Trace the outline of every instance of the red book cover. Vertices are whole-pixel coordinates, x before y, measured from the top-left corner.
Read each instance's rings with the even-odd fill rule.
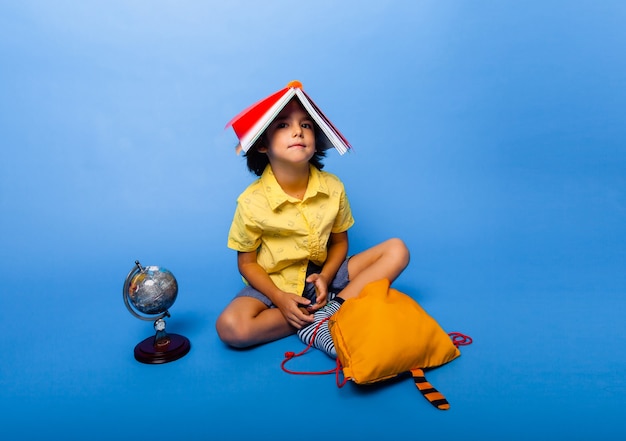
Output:
[[[226,126],[227,129],[230,125],[239,139],[245,136],[253,127],[271,108],[281,97],[289,91],[289,87],[287,87],[250,106],[241,112],[230,121]]]
[[[225,127],[231,126],[241,143],[237,147],[237,151],[249,149],[289,100],[295,97],[300,100],[303,106],[321,130],[322,134],[317,141],[323,150],[334,147],[342,154],[351,149],[349,142],[336,128],[302,88],[302,84],[297,81],[292,81],[284,88],[257,102],[236,115]]]

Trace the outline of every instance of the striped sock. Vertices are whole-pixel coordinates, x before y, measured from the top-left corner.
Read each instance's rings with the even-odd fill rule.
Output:
[[[329,302],[321,309],[314,313],[314,322],[297,331],[297,335],[304,344],[308,346],[315,335],[315,339],[312,344],[313,347],[323,351],[333,358],[337,357],[335,348],[327,321],[318,326],[323,320],[329,318],[336,313],[343,302],[342,298],[337,298]]]

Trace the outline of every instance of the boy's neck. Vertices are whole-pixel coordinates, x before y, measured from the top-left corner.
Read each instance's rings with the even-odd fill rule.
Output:
[[[278,183],[285,193],[298,199],[302,199],[308,186],[309,176],[309,165],[307,162],[306,167],[291,167],[287,168],[281,167],[272,167],[273,173]]]

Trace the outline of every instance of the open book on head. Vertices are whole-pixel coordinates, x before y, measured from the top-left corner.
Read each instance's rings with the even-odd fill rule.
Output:
[[[237,148],[237,152],[242,151],[247,152],[252,145],[256,142],[269,125],[292,98],[297,98],[319,128],[322,134],[316,141],[317,145],[323,150],[334,147],[341,155],[351,149],[349,142],[335,127],[302,88],[302,84],[298,81],[291,81],[286,87],[256,103],[246,109],[232,119],[226,126],[226,129],[231,125],[240,142]]]

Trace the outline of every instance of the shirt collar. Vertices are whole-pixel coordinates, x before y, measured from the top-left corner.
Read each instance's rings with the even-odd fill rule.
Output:
[[[299,202],[298,200],[286,194],[279,185],[274,175],[270,165],[268,165],[264,171],[260,179],[263,188],[265,192],[270,206],[272,210],[276,210],[280,206],[286,202]],[[303,198],[303,201],[313,197],[320,193],[327,195],[330,193],[326,184],[325,179],[321,172],[311,164],[309,170],[309,181],[306,192]]]

